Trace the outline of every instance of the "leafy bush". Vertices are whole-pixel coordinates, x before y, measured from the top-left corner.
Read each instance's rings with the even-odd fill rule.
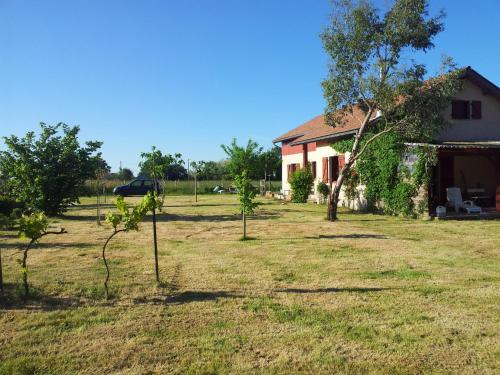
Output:
[[[308,197],[312,188],[314,181],[310,168],[303,168],[293,173],[292,173],[290,182],[292,193],[292,202],[299,203],[303,203],[307,202]]]
[[[318,194],[320,194],[325,201],[328,196],[330,190],[327,184],[321,181],[322,182],[319,182],[317,186],[317,190]]]
[[[83,185],[86,180],[95,176],[97,170],[109,168],[98,152],[101,146],[100,142],[90,141],[81,146],[78,140],[79,126],[71,127],[62,123],[52,126],[41,123],[41,131],[38,137],[33,132],[29,132],[22,138],[13,135],[4,138],[5,150],[0,152],[0,173],[8,178],[5,182],[6,188],[10,196],[25,202],[30,209],[42,211],[49,215],[61,214],[71,204],[78,201],[79,187]]]

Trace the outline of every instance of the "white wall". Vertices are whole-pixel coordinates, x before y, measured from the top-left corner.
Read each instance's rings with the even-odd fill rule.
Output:
[[[316,150],[308,153],[308,163],[316,162],[316,178],[314,182],[314,190],[316,193],[316,186],[323,178],[323,172],[322,161],[324,157],[336,156],[340,154],[327,143],[321,145],[317,145]],[[286,195],[291,193],[290,185],[287,179],[287,166],[290,164],[299,164],[303,168],[303,156],[301,152],[296,154],[288,155],[283,155],[282,170],[282,189]],[[359,185],[358,190],[360,197],[356,202],[348,202],[343,191],[341,191],[339,204],[342,206],[349,207],[355,209],[361,209],[367,206],[363,196],[364,187]],[[316,200],[319,196],[315,194],[309,198]],[[345,153],[346,161],[350,153]]]

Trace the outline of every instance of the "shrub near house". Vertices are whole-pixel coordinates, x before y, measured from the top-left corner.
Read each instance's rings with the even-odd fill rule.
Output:
[[[310,194],[313,186],[314,180],[310,168],[302,168],[292,173],[291,176],[290,182],[292,193],[292,202],[299,203],[306,203]]]

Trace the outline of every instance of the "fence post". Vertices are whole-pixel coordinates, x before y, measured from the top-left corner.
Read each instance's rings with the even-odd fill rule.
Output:
[[[194,186],[195,198],[195,202],[197,202],[197,174],[195,174],[194,177]]]

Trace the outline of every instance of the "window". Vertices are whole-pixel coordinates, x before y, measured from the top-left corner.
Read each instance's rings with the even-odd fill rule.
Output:
[[[469,119],[470,115],[469,114],[469,105],[470,107],[469,101],[463,100],[452,100],[452,113],[451,115],[452,119]]]
[[[333,182],[337,180],[338,179],[339,165],[339,157],[337,156],[331,156],[333,157],[329,157],[329,182]]]
[[[296,163],[292,164],[287,165],[287,181],[290,181],[291,175],[293,172],[297,171],[300,167],[300,165]]]
[[[482,114],[481,101],[472,101],[472,113],[471,118],[474,119],[480,119],[482,118]]]
[[[132,182],[131,181],[130,186],[134,187],[138,187],[142,186],[142,181],[140,180],[136,180]]]
[[[316,179],[317,175],[317,165],[315,161],[311,163],[311,170],[313,178],[314,179]]]
[[[148,187],[153,186],[153,181],[151,180],[145,180],[143,186],[144,186]]]

